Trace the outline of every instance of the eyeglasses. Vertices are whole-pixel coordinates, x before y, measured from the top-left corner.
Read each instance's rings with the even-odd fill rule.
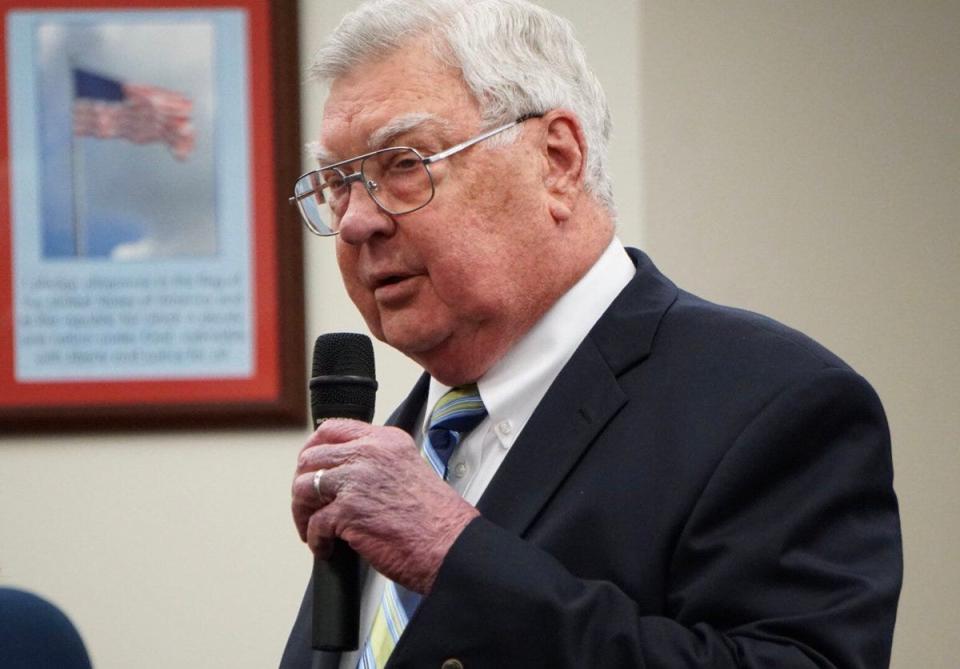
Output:
[[[435,187],[429,165],[449,157],[474,145],[542,114],[527,114],[507,124],[488,131],[435,154],[425,157],[414,148],[402,146],[381,149],[341,161],[304,174],[297,179],[290,202],[297,204],[304,222],[310,232],[322,236],[336,235],[339,231],[340,222],[348,207],[353,182],[361,182],[368,194],[381,210],[391,215],[408,214],[424,207],[433,200]],[[359,161],[359,170],[349,172],[350,164]]]

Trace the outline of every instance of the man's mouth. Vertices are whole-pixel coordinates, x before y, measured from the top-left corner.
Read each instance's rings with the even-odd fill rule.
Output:
[[[413,280],[418,274],[404,273],[389,274],[385,273],[374,277],[371,283],[373,292],[377,300],[382,304],[393,303],[400,304],[411,297],[416,284]]]
[[[375,284],[375,288],[378,288],[395,284],[409,278],[409,275],[389,275],[377,280]]]

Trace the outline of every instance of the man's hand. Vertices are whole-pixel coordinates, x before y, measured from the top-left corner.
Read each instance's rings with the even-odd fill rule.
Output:
[[[480,513],[464,500],[431,469],[408,434],[396,428],[375,426],[348,419],[327,419],[314,433],[301,451],[293,484],[292,514],[300,536],[320,557],[329,555],[334,537],[343,539],[379,572],[410,590],[424,594],[429,592],[442,562],[452,544],[466,526]],[[319,485],[320,495],[313,487],[314,472],[324,470]]]

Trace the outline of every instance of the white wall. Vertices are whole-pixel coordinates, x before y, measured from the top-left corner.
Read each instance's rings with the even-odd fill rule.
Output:
[[[960,374],[957,304],[959,134],[957,4],[878,1],[739,0],[683,3],[555,0],[544,4],[572,18],[610,97],[616,126],[612,162],[624,241],[649,247],[657,263],[683,285],[711,298],[765,311],[822,339],[874,381],[890,413],[907,545],[908,574],[896,644],[894,667],[953,667],[960,648],[956,639],[958,582],[952,567],[960,557],[955,521],[958,420],[954,405]],[[47,595],[67,609],[81,630],[98,668],[275,667],[309,570],[310,556],[296,538],[288,513],[290,473],[305,430],[4,437],[0,444],[0,584],[30,588]],[[329,242],[307,238],[308,343],[320,332],[363,328],[342,294]],[[379,419],[403,396],[416,369],[399,355],[378,347]],[[300,0],[304,59],[350,3]],[[305,89],[304,138],[316,136],[320,102]]]

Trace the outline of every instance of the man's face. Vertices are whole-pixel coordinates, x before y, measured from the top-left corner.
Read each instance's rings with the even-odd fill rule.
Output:
[[[430,166],[436,189],[434,199],[422,210],[394,217],[379,210],[358,182],[354,184],[337,239],[337,259],[346,288],[374,335],[410,356],[440,380],[452,384],[472,381],[484,373],[550,304],[542,305],[542,273],[547,269],[538,256],[537,242],[552,226],[543,191],[543,158],[537,151],[538,128],[535,120],[522,124],[519,139],[507,145],[486,141]],[[384,60],[362,65],[334,82],[325,107],[321,143],[328,158],[341,160],[385,146],[412,146],[426,157],[484,131],[477,105],[456,70],[443,67],[421,47],[398,50]]]

